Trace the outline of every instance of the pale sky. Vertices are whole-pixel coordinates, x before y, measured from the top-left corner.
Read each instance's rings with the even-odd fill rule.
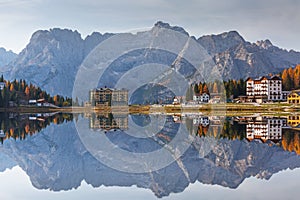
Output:
[[[56,27],[77,30],[81,33],[83,37],[95,31],[103,33],[108,32],[124,32],[148,28],[152,27],[157,21],[162,21],[182,27],[197,38],[203,35],[212,34],[216,34],[232,30],[236,30],[247,40],[251,42],[264,39],[270,39],[274,45],[287,49],[292,49],[300,51],[300,42],[299,38],[300,26],[300,0],[253,0],[249,1],[245,0],[185,0],[0,0],[0,46],[18,53],[27,45],[33,32],[42,29],[48,29]]]

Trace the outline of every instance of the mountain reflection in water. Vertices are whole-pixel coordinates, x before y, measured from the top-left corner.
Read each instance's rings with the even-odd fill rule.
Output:
[[[3,171],[16,165],[20,166],[26,173],[35,188],[42,189],[48,189],[56,191],[68,190],[79,187],[83,180],[94,187],[107,186],[135,186],[149,189],[158,197],[167,196],[171,193],[178,193],[184,191],[190,183],[199,182],[206,184],[215,184],[230,188],[236,188],[247,178],[253,176],[268,180],[274,174],[285,169],[300,168],[299,145],[298,116],[278,117],[274,118],[257,116],[243,117],[224,117],[202,116],[198,114],[166,116],[154,115],[150,116],[146,115],[98,114],[94,113],[86,114],[29,114],[25,115],[6,113],[1,113],[0,117],[1,127],[1,140],[3,144],[0,147],[1,157],[5,157],[6,162],[2,162],[0,170]],[[180,130],[187,130],[191,143],[178,159],[163,168],[143,173],[131,173],[117,170],[106,165],[97,159],[86,147],[81,137],[77,132],[75,123],[81,120],[86,124],[91,134],[103,134],[117,147],[125,151],[143,153],[151,152],[170,144]],[[135,131],[146,129],[142,136]],[[180,129],[182,125],[186,129]],[[157,161],[161,157],[157,155]],[[154,127],[150,125],[156,123]]]

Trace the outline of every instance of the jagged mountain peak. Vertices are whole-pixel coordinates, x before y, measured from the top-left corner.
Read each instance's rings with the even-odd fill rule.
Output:
[[[16,54],[14,52],[10,50],[6,50],[5,48],[1,47],[0,48],[0,53],[12,53]]]
[[[76,30],[66,29],[56,28],[52,28],[48,30],[39,30],[33,33],[31,39],[37,39],[41,37],[50,36],[50,35],[54,37],[61,38],[62,36],[71,35],[75,35],[81,37],[80,33]]]
[[[96,44],[99,44],[104,40],[114,35],[115,34],[109,33],[102,34],[98,32],[93,32],[92,34],[85,37],[84,42],[84,54],[85,56],[88,55],[89,51],[90,53],[92,49],[95,48]]]
[[[8,51],[4,48],[0,48],[0,67],[2,67],[8,64],[14,60],[17,56],[17,54],[16,54],[10,50]]]
[[[162,22],[163,21],[159,21],[155,23],[154,27],[163,28],[170,29],[176,31],[177,31],[184,34],[189,36],[189,33],[187,31],[186,32],[184,28],[177,26],[172,26],[168,23]]]
[[[115,34],[113,33],[106,33],[102,34],[99,32],[93,32],[92,34],[88,35],[83,39],[86,40],[90,38],[98,37],[103,36],[111,36]]]
[[[44,46],[48,46],[53,44],[53,41],[65,42],[65,43],[69,41],[74,42],[80,42],[84,39],[81,38],[81,34],[76,31],[75,29],[75,31],[68,29],[52,28],[54,29],[46,30],[39,30],[34,33],[33,34],[30,40],[30,42],[27,46],[26,48],[30,45],[39,43],[40,44]],[[44,42],[48,42],[46,44],[42,43]]]
[[[208,52],[208,53],[212,55],[214,54],[223,52],[242,43],[244,43],[246,42],[242,36],[236,31],[228,31],[230,32],[226,32],[216,35],[206,35],[199,38],[198,41]]]
[[[256,42],[255,44],[259,47],[265,49],[270,49],[268,48],[273,47],[273,45],[270,40],[266,39],[267,40],[261,40]]]
[[[80,34],[75,29],[75,31],[67,29],[54,28],[49,30],[40,30],[35,32],[32,36],[29,43],[23,51],[19,55],[15,61],[11,64],[11,68],[9,76],[11,78],[24,79],[38,85],[49,92],[51,94],[57,94],[71,96],[74,80],[79,66],[90,51],[102,41],[110,36],[110,34],[106,34],[94,33],[83,40]]]
[[[241,43],[245,42],[244,38],[237,32],[239,31],[232,30],[234,31],[224,32],[219,35],[224,39],[232,39],[230,40],[240,41]]]

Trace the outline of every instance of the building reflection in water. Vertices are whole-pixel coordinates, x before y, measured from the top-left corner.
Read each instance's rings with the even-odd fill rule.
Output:
[[[93,136],[102,136],[125,151],[139,153],[146,153],[155,151],[163,146],[170,147],[172,141],[180,131],[179,126],[186,126],[188,131],[186,134],[194,134],[193,141],[184,154],[169,165],[156,171],[152,171],[148,173],[141,173],[121,172],[102,163],[87,150],[80,135],[74,133],[76,129],[73,123],[64,123],[83,119],[80,114],[45,114],[15,115],[7,113],[0,115],[1,128],[0,136],[2,133],[7,140],[0,146],[2,151],[16,161],[29,176],[33,186],[39,189],[49,189],[54,191],[69,190],[79,187],[83,181],[94,187],[107,186],[124,186],[129,187],[134,185],[152,190],[155,195],[160,198],[173,193],[179,193],[185,190],[189,184],[197,181],[204,184],[218,185],[234,189],[238,187],[245,179],[254,176],[268,180],[272,175],[286,169],[294,169],[300,167],[299,146],[299,126],[300,117],[296,116],[278,117],[239,117],[205,116],[200,114],[164,115],[153,116],[145,115],[128,115],[116,113],[85,113],[86,119],[82,120]],[[136,132],[132,124],[143,128],[152,123],[159,129],[156,135],[147,135],[143,138],[137,138],[142,134],[129,135],[125,132]],[[35,131],[40,131],[51,123],[62,125],[47,129],[42,134],[38,134],[21,142],[14,141],[23,134],[27,135]],[[126,167],[131,166],[126,164],[128,157],[122,157],[119,162]],[[129,129],[129,131],[113,131],[116,129]],[[155,126],[150,126],[149,131],[154,132]],[[154,159],[160,161],[161,153]],[[95,140],[96,147],[102,147],[99,143]],[[162,122],[162,128],[155,122]],[[102,134],[99,130],[103,130],[108,134]],[[195,133],[203,133],[196,136]],[[102,156],[107,152],[101,152]],[[177,148],[167,150],[177,150]]]
[[[273,117],[264,117],[260,116],[254,117],[235,117],[234,120],[241,124],[246,124],[246,139],[249,141],[257,141],[265,143],[273,142],[272,143],[282,147],[285,151],[296,152],[299,156],[300,152],[300,134],[299,132],[300,116],[292,115],[293,116]]]
[[[102,130],[107,131],[119,129],[122,130],[127,130],[128,128],[128,114],[123,114],[101,113],[89,113],[89,125],[90,129],[94,130],[94,131],[98,130]]]
[[[289,128],[287,125],[287,119],[285,118],[278,118],[276,117],[272,118],[259,116],[257,117],[249,117],[239,118],[239,123],[246,123],[246,137],[249,141],[256,140],[260,140],[263,142],[270,140],[276,143],[280,141],[282,138],[282,129],[285,128]]]
[[[294,115],[290,116],[289,115],[287,119],[289,120],[287,122],[290,127],[295,128],[300,128],[300,116]]]
[[[174,115],[173,119],[175,123],[184,123],[191,134],[197,135],[201,137],[214,137],[219,139],[224,138],[231,140],[238,139],[242,140],[245,139],[249,142],[254,141],[262,143],[275,144],[282,147],[284,150],[293,151],[300,155],[300,116],[295,115],[276,117],[266,116],[228,117],[226,118],[222,116],[206,116],[194,114],[186,114],[182,115]]]

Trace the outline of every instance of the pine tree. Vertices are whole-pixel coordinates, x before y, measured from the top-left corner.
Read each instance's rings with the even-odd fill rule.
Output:
[[[194,86],[194,94],[199,94],[199,90],[197,82]]]

